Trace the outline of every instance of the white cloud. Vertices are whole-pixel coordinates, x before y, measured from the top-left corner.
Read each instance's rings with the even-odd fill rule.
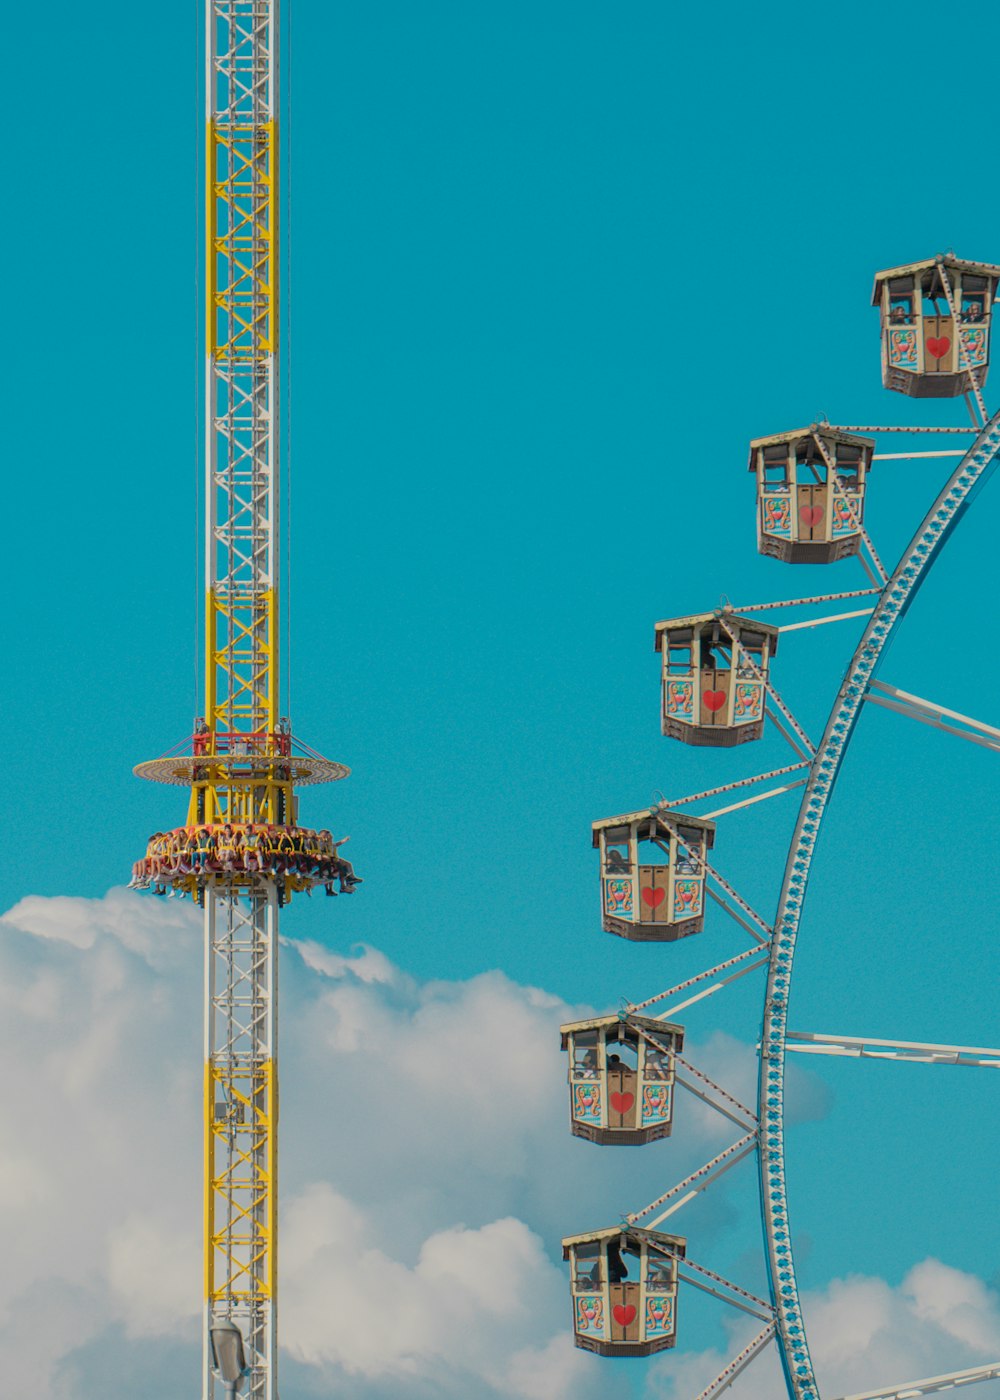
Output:
[[[565,1059],[558,1053],[557,1024],[588,1012],[493,971],[459,982],[419,983],[371,947],[342,952],[286,941],[282,951],[282,1340],[300,1390],[283,1387],[285,1399],[332,1390],[352,1400],[515,1397],[519,1400],[607,1400],[629,1391],[631,1372],[572,1348],[566,1278],[555,1247],[560,1234],[609,1223],[663,1191],[663,1155],[659,1148],[623,1156],[569,1138]],[[142,1351],[166,1343],[189,1366],[200,1306],[202,973],[200,919],[192,906],[114,890],[101,900],[26,898],[0,920],[0,1052],[18,1071],[4,1080],[0,1148],[0,1220],[7,1255],[0,1276],[0,1348],[19,1357],[35,1346],[33,1400],[94,1400],[116,1388],[93,1377],[139,1374]],[[668,1151],[673,1180],[684,1176],[732,1136],[732,1126],[686,1096]],[[752,1103],[753,1049],[721,1034],[688,1051],[692,1061]],[[701,1231],[721,1230],[732,1212],[724,1189],[690,1207]],[[954,1289],[949,1324],[974,1337],[980,1316],[975,1297]],[[57,1299],[61,1325],[42,1339],[26,1319],[47,1298]],[[101,1372],[103,1352],[119,1354],[124,1370]]]
[[[586,1365],[580,1366],[568,1337],[559,1335],[565,1323],[564,1284],[560,1271],[547,1259],[540,1240],[519,1220],[507,1218],[473,1229],[457,1226],[428,1236],[411,1268],[372,1245],[370,1222],[362,1211],[321,1183],[300,1194],[286,1210],[282,1247],[287,1280],[283,1298],[283,1341],[296,1358],[373,1379],[438,1376],[445,1391],[461,1394],[473,1376],[491,1392],[526,1398],[608,1394]],[[454,1376],[456,1360],[463,1375]]]
[[[375,1395],[383,1384],[457,1397],[536,1394],[598,1396],[597,1377],[567,1346],[569,1309],[564,1277],[537,1233],[510,1210],[529,1190],[536,1159],[565,1143],[566,1094],[555,1029],[575,1008],[493,973],[462,983],[417,984],[372,948],[337,955],[312,943],[283,949],[283,1344],[304,1366]],[[201,1308],[201,968],[199,915],[188,905],[147,900],[118,889],[102,900],[28,898],[0,918],[0,1053],[18,1069],[4,1080],[0,1148],[0,1223],[5,1239],[5,1268],[0,1273],[0,1340],[8,1376],[30,1375],[33,1400],[95,1400],[94,1355],[112,1333],[121,1359],[159,1337],[188,1341]],[[30,1325],[36,1309],[58,1318],[57,1328]]]

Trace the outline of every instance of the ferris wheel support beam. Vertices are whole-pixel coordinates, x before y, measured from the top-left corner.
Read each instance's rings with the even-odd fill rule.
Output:
[[[719,817],[783,794],[805,784],[806,779],[800,779],[779,787],[770,789],[738,802],[702,815],[702,820],[713,820]]]
[[[719,973],[753,958],[760,958],[762,952],[761,948],[752,948],[708,969],[677,985],[653,996],[639,1003],[627,1003],[623,1005],[623,1010],[626,1015],[640,1011],[652,1005],[677,995]],[[669,1019],[672,1013],[664,1012],[659,1015],[657,1019]]]
[[[721,1300],[768,1323],[773,1322],[773,1310],[767,1302],[689,1258],[678,1261],[678,1276],[685,1282],[704,1291]],[[705,1284],[689,1275],[694,1272],[710,1282]]]
[[[753,785],[757,783],[798,771],[809,766],[808,759],[796,763],[783,766],[767,772],[714,787],[689,796],[675,799],[663,799],[658,805],[659,811],[668,810]]]
[[[677,827],[661,810],[658,819],[676,840],[680,848],[697,867],[706,880],[706,890],[734,919],[760,943],[765,944],[772,933],[771,928],[710,863],[702,856],[688,846]],[[732,909],[708,884],[708,880],[714,881],[724,892],[728,899],[740,909],[763,933],[758,932]]]
[[[1000,728],[985,723],[879,681],[874,681],[865,699],[870,703],[883,706],[921,722],[968,740],[993,748],[1000,748]],[[967,728],[961,728],[943,723],[944,716]],[[967,733],[967,729],[974,729],[990,738],[986,739]],[[872,694],[874,688],[885,695]]]
[[[984,1366],[890,1386],[886,1388],[844,1396],[840,1400],[913,1400],[917,1397],[965,1387],[980,1382],[1000,1378],[1000,1362]]]
[[[730,1094],[679,1054],[675,1054],[675,1063],[699,1082],[705,1088],[698,1088],[689,1083],[684,1082],[684,1087],[711,1106],[731,1117],[733,1116],[708,1094],[714,1095],[731,1109],[735,1109],[745,1117],[740,1126],[752,1125],[755,1132],[758,1125],[756,1117],[753,1111]],[[657,1045],[654,1037],[645,1032],[645,1037]],[[733,1121],[740,1122],[735,1117]]]
[[[820,1400],[804,1326],[793,1257],[786,1184],[783,1106],[788,1000],[795,948],[812,860],[822,820],[869,687],[900,622],[962,514],[992,474],[1000,457],[1000,416],[996,414],[979,433],[931,507],[886,584],[849,665],[810,769],[788,854],[771,943],[759,1065],[758,1091],[760,1199],[770,1294],[775,1310],[776,1338],[791,1400]],[[904,1392],[874,1392],[889,1397]]]
[[[836,1036],[803,1032],[786,1032],[786,1049],[806,1053],[816,1053],[864,1058],[876,1058],[912,1062],[1000,1068],[1000,1050],[975,1047],[857,1037]]]
[[[747,651],[743,648],[736,633],[723,615],[719,619],[720,625],[729,637],[732,647],[734,667],[745,666],[756,681],[761,683],[774,705],[781,713],[809,755],[815,753],[815,747],[777,691],[770,679],[763,674]],[[777,724],[777,721],[772,713],[772,721]]]
[[[827,624],[871,615],[872,609],[862,609],[781,625],[778,628],[779,634],[796,630],[809,629]],[[869,593],[880,590],[864,590]]]
[[[912,435],[925,434],[962,434],[967,435],[980,431],[973,427],[954,426],[948,427],[906,426],[836,425],[824,424],[840,432],[868,434],[889,433],[903,433]]]
[[[775,609],[785,607],[804,606],[816,603],[850,599],[873,596],[881,591],[878,587],[868,588],[787,600],[776,600],[772,602],[749,605],[741,605],[732,609],[737,614]],[[955,456],[963,456],[963,452],[955,452]]]
[[[874,453],[871,461],[902,460],[912,460],[932,458],[959,458],[965,455],[963,451],[957,449],[940,451],[922,452],[892,453]]]
[[[765,703],[764,711],[766,716],[772,723],[799,758],[803,759],[807,765],[812,760],[809,756],[815,751],[809,746],[808,752],[794,740],[788,730],[786,730],[771,707]]]
[[[865,698],[867,702],[903,715],[931,727],[993,750],[1000,750],[1000,744],[995,740],[970,733],[966,730],[942,722],[928,713],[923,713],[914,706],[898,703],[869,693]]]
[[[734,973],[711,984],[686,1000],[670,1007],[664,1012],[659,1014],[656,1019],[669,1020],[675,1018],[679,1012],[700,1001],[721,991],[725,986],[747,974],[767,966],[766,946],[757,946],[741,956],[756,958],[754,962]],[[697,978],[692,979],[692,983],[712,974],[706,973]]]
[[[688,1188],[687,1193],[643,1228],[654,1228],[688,1201],[704,1190],[715,1180],[756,1149],[756,1131],[752,1131],[730,1146],[639,1211],[623,1217],[627,1223],[633,1224],[644,1217],[658,1206],[672,1200]]]
[[[769,1343],[773,1338],[775,1329],[771,1323],[749,1343],[710,1384],[697,1398],[697,1400],[712,1400],[729,1388],[752,1361]]]

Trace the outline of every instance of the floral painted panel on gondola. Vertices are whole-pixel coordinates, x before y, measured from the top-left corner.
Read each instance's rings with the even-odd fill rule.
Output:
[[[694,917],[702,913],[702,881],[697,878],[677,878],[674,885],[673,904],[673,918],[678,919]]]
[[[613,917],[629,918],[633,917],[633,886],[631,877],[627,878],[605,879],[605,912]]]
[[[648,1296],[646,1300],[646,1335],[647,1339],[658,1336],[670,1335],[674,1332],[673,1298],[666,1294],[662,1296]]]
[[[790,497],[786,495],[766,495],[762,497],[762,520],[764,532],[776,536],[790,537],[791,531],[791,516]]]
[[[599,1084],[595,1082],[587,1083],[574,1083],[573,1088],[573,1117],[578,1121],[596,1126],[601,1126],[601,1089]]]
[[[889,333],[889,361],[895,367],[917,371],[917,341],[915,329],[891,329]]]
[[[861,512],[861,506],[859,497],[844,494],[834,494],[832,505],[832,521],[834,538],[858,532]]]
[[[577,1333],[595,1337],[604,1337],[606,1333],[606,1324],[603,1299],[601,1295],[581,1294],[575,1298],[575,1329]]]
[[[762,717],[764,692],[762,684],[757,681],[741,681],[736,682],[735,690],[733,719],[736,724],[747,723],[758,720]]]
[[[693,720],[693,687],[690,681],[678,681],[670,680],[667,686],[667,713],[671,716],[689,720]]]
[[[671,1088],[666,1084],[647,1084],[643,1087],[641,1119],[643,1127],[669,1121],[671,1109]]]
[[[985,364],[987,360],[987,331],[985,327],[976,327],[974,328],[962,328],[960,332],[962,346],[965,352],[968,364],[978,366]]]

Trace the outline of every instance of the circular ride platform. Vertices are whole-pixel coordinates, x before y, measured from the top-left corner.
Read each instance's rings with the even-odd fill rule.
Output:
[[[259,776],[264,777],[278,770],[280,780],[300,787],[332,782],[346,778],[351,771],[348,766],[319,757],[297,755],[225,754],[218,755],[183,755],[154,759],[136,765],[133,770],[135,776],[151,781],[177,786],[188,787],[209,777],[209,769],[215,769],[215,775],[243,779]]]

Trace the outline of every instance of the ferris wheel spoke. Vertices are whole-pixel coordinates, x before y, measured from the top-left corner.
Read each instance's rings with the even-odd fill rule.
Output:
[[[764,674],[750,655],[743,647],[736,632],[730,625],[724,612],[719,618],[720,625],[729,637],[732,645],[734,667],[745,667],[754,679],[762,684],[775,707],[779,710],[806,750],[805,754],[800,753],[800,758],[815,754],[815,747],[777,691],[769,677]],[[772,720],[777,723],[773,715]]]
[[[658,815],[661,823],[677,841],[679,846],[706,879],[706,891],[733,919],[761,944],[766,944],[772,933],[772,928],[707,860],[698,850],[692,849],[684,839],[679,830],[661,810]],[[736,912],[708,883],[709,878],[723,890],[729,901],[736,905],[756,925],[756,929]],[[763,936],[757,929],[764,931]]]
[[[747,966],[734,973],[711,984],[686,1000],[668,1008],[666,1012],[661,1013],[656,1019],[668,1019],[674,1016],[680,1011],[722,990],[725,986],[750,972],[768,967],[768,958],[762,945],[747,951],[742,957],[756,957],[757,961],[752,962]],[[701,979],[692,979],[693,984]]]
[[[711,1159],[701,1167],[640,1210],[624,1217],[626,1223],[633,1224],[660,1206],[672,1201],[674,1203],[643,1228],[653,1229],[698,1194],[702,1192],[715,1180],[755,1150],[757,1138],[755,1132],[751,1132]]]
[[[632,1023],[638,1035],[652,1045],[664,1055],[672,1055],[675,1066],[682,1066],[685,1071],[707,1088],[710,1093],[676,1075],[677,1082],[704,1102],[740,1127],[752,1126],[755,1132],[759,1122],[754,1112],[686,1060],[669,1045],[665,1044],[640,1024]],[[735,1109],[743,1117],[738,1117],[731,1109]],[[716,1098],[721,1099],[723,1103],[716,1102]]]
[[[945,450],[922,452],[883,453],[874,453],[871,461],[896,461],[938,458],[961,458],[964,454],[960,448],[951,450]]]
[[[963,396],[967,407],[972,423],[978,427],[982,425],[978,416],[969,394],[967,393]]]
[[[768,610],[786,607],[794,607],[870,596],[882,592],[878,587],[853,590],[795,599],[783,600],[751,605],[741,605],[732,609],[737,614]],[[964,455],[958,451],[957,456]],[[932,454],[936,455],[952,455],[950,454]]]
[[[844,505],[850,517],[851,522],[868,553],[869,561],[880,584],[884,586],[888,580],[888,574],[860,517],[859,511],[846,495]],[[836,462],[821,434],[816,433],[815,441],[826,464],[830,480],[836,479]],[[871,570],[862,555],[858,555],[862,563],[871,578]],[[876,583],[876,578],[872,578],[872,582]]]
[[[924,434],[968,434],[978,432],[979,428],[959,426],[934,427],[922,426],[884,426],[858,426],[830,425],[824,425],[840,432],[869,434],[892,433],[901,433],[913,435]]]
[[[765,713],[785,740],[799,757],[809,758],[806,752],[792,737],[779,720],[770,706],[765,706]],[[809,752],[810,756],[814,751],[810,745]]]
[[[750,911],[752,917],[766,933],[766,937],[728,903],[726,899],[710,886],[706,884],[706,892],[722,909],[762,947],[767,945],[771,932],[770,927],[756,914]],[[737,896],[737,899],[741,906],[745,903]]]
[[[881,586],[872,567],[865,558],[863,554],[859,552],[856,556],[873,587],[873,591],[877,592],[881,591]]]
[[[696,1287],[765,1322],[770,1322],[774,1316],[774,1309],[769,1303],[703,1266],[697,1264],[689,1258],[685,1258],[678,1269],[678,1275],[685,1282]],[[687,1271],[698,1274],[711,1281],[710,1285],[688,1276]]]
[[[868,561],[866,562],[863,554],[858,554],[862,564],[870,574],[866,564],[870,563],[876,576],[872,583],[878,582],[883,588],[888,581],[889,576],[882,561],[866,528],[858,521],[858,532],[868,555]],[[852,518],[856,519],[852,508],[848,502],[848,508],[851,512]]]
[[[762,950],[758,948],[752,948],[710,968],[663,992],[657,994],[639,1003],[626,1003],[623,1009],[627,1013],[634,1013],[679,994],[717,974],[753,958],[759,958]],[[742,971],[749,971],[766,964],[759,961]],[[657,1019],[668,1019],[672,1012],[665,1012]],[[717,989],[733,978],[728,978],[717,985]]]
[[[731,1386],[738,1377],[774,1338],[775,1330],[774,1324],[770,1324],[750,1342],[698,1396],[696,1400],[712,1400]]]
[[[675,1064],[683,1066],[685,1071],[700,1083],[694,1084],[677,1076],[677,1081],[707,1104],[740,1126],[752,1125],[756,1132],[758,1121],[754,1112],[679,1055],[675,1053]],[[732,1113],[731,1108],[744,1116],[742,1120]],[[721,1099],[723,1103],[716,1102],[716,1098]]]
[[[677,799],[663,799],[658,806],[664,809],[671,809],[733,791],[797,771],[809,766],[809,760],[803,760],[794,764],[786,765],[764,773],[711,788],[689,796]]]
[[[803,1053],[838,1055],[859,1058],[873,1058],[903,1061],[1000,1068],[1000,1049],[890,1040],[867,1037],[850,1037],[801,1032],[786,1032],[787,1049]]]
[[[865,697],[868,702],[879,705],[930,726],[994,749],[1000,748],[1000,728],[988,724],[877,680],[873,680]],[[967,729],[974,729],[989,737],[985,738],[969,733]],[[872,694],[873,689],[885,692],[885,696]],[[952,725],[944,723],[944,717],[957,722]]]
[[[707,814],[702,814],[702,820],[713,820],[723,815],[751,806],[775,796],[781,795],[806,784],[805,778],[760,793]]]
[[[779,626],[778,631],[782,633],[798,630],[810,629],[822,625],[871,615],[874,609],[861,609],[822,617],[804,620]],[[865,590],[865,593],[878,592],[881,590]]]
[[[892,1385],[874,1390],[844,1396],[839,1400],[913,1400],[917,1397],[960,1388],[981,1382],[1000,1378],[1000,1362],[928,1378]]]

